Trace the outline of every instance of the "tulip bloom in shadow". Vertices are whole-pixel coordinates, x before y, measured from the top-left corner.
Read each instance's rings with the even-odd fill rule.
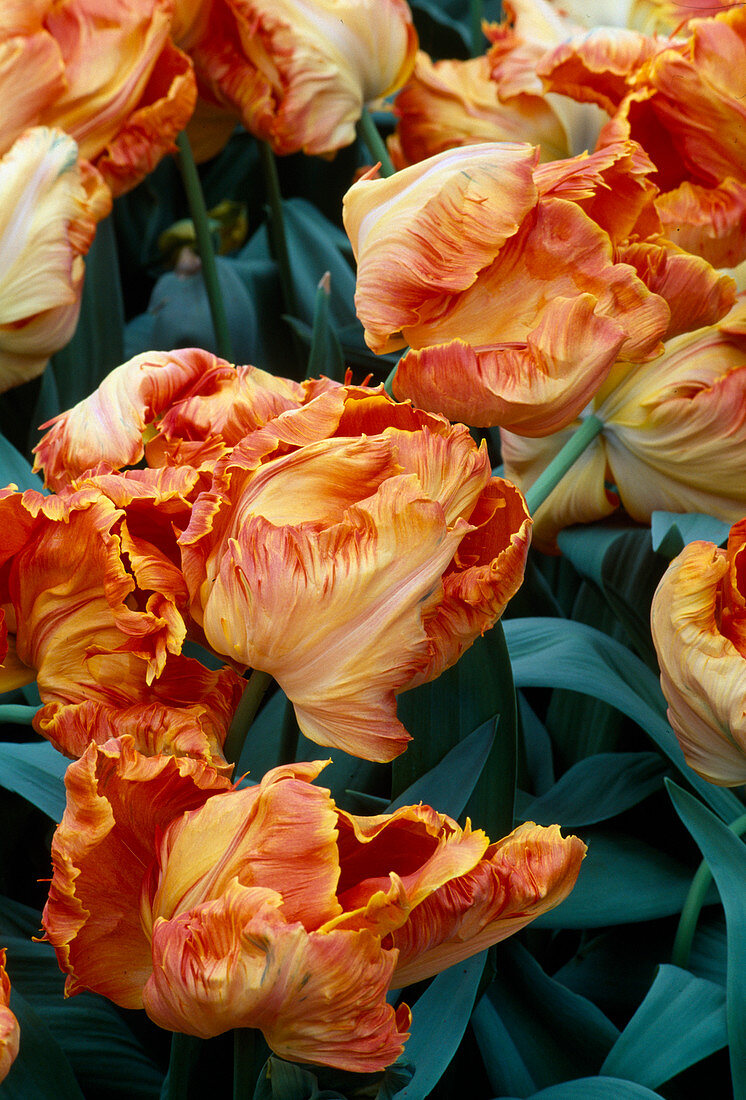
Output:
[[[704,541],[691,542],[673,561],[661,581],[652,604],[651,627],[661,669],[661,687],[669,705],[668,716],[691,768],[717,785],[734,786],[746,783],[746,714],[743,707],[746,694],[746,519],[732,526],[726,550]]]
[[[387,989],[426,977],[503,939],[564,899],[575,883],[586,847],[576,837],[561,838],[558,827],[522,826],[498,844],[422,804],[371,818],[353,816],[337,808],[327,791],[312,784],[324,763],[301,763],[273,769],[254,787],[224,790],[225,781],[197,761],[140,757],[125,739],[91,747],[67,772],[68,806],[53,843],[54,875],[42,923],[67,978],[68,994],[92,988],[125,1007],[142,1007],[164,1028],[209,1038],[235,1027],[259,1027],[273,1050],[286,1059],[369,1073],[386,1067],[402,1052],[410,1019],[406,1004],[395,1010],[386,1002]]]
[[[9,1007],[10,995],[10,982],[5,969],[6,957],[6,948],[1,948],[0,953],[0,1083],[6,1077],[17,1055],[20,1041],[20,1031],[17,1019]]]

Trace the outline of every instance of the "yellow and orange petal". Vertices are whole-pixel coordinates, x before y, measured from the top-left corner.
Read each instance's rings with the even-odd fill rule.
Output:
[[[172,151],[174,139],[190,118],[196,99],[196,86],[190,61],[169,41],[172,0],[61,0],[45,12],[44,26],[57,42],[64,63],[66,90],[43,110],[38,121],[65,129],[78,143],[83,157],[98,165],[115,194],[134,186],[151,170],[165,152]],[[96,65],[90,63],[91,55],[96,57]]]
[[[17,1019],[9,1006],[11,989],[10,982],[6,970],[6,948],[0,948],[0,1083],[5,1079],[18,1053],[20,1042],[20,1029]]]
[[[746,486],[742,474],[741,451],[746,439],[746,382],[744,300],[741,294],[732,310],[718,323],[668,340],[663,357],[644,365],[617,364],[597,394],[591,410],[604,421],[604,427],[536,513],[534,534],[538,545],[551,549],[558,531],[571,524],[603,518],[621,505],[638,522],[649,523],[652,511],[701,512],[734,524],[746,510]],[[579,422],[545,440],[527,440],[503,431],[502,450],[507,475],[525,492],[577,427]]]
[[[3,199],[0,221],[0,392],[35,377],[42,372],[50,356],[69,340],[77,322],[85,268],[83,258],[91,244],[96,225],[110,210],[111,197],[100,176],[90,166],[79,161],[76,143],[60,131],[41,127],[25,131],[0,161],[0,193]]]
[[[133,739],[126,737],[101,746],[92,744],[81,758],[69,766],[65,779],[68,794],[67,809],[51,843],[54,874],[42,920],[46,940],[54,946],[60,967],[67,974],[66,991],[69,995],[91,987],[123,1007],[142,1008],[142,989],[152,967],[151,949],[140,920],[140,895],[144,872],[150,864],[158,835],[174,817],[203,803],[212,793],[230,788],[230,781],[202,761],[163,755],[148,758],[135,750]]]
[[[356,123],[365,104],[396,90],[405,82],[414,64],[417,42],[409,8],[403,0],[365,0],[359,2],[323,0],[310,9],[294,0],[215,0],[209,22],[196,34],[186,18],[184,27],[204,97],[234,110],[248,130],[270,143],[276,153],[329,154],[354,141]]]
[[[217,366],[229,366],[210,353],[195,348],[181,351],[142,353],[109,373],[94,393],[41,427],[49,429],[35,449],[35,470],[43,470],[47,485],[58,490],[87,471],[115,470],[139,462],[144,453],[143,434],[150,425],[208,371]]]
[[[704,778],[717,785],[736,786],[746,782],[746,712],[743,705],[746,688],[746,632],[744,628],[744,577],[743,566],[746,525],[742,520],[732,527],[726,551],[702,540],[689,544],[670,565],[654,596],[651,613],[651,627],[661,670],[661,687],[668,703],[668,716],[689,765]]]
[[[394,142],[398,150],[397,167],[402,168],[457,146],[486,142],[527,140],[540,147],[542,160],[550,160],[569,155],[571,151],[562,121],[544,97],[524,95],[502,103],[498,83],[491,78],[491,63],[486,55],[465,61],[447,60],[432,62],[428,55],[420,51],[410,80],[394,101],[398,119]]]
[[[568,896],[575,884],[586,849],[585,844],[575,836],[563,838],[557,825],[544,827],[528,822],[517,828],[506,838],[491,845],[474,869],[444,885],[414,910],[407,923],[386,941],[400,950],[392,984],[401,987],[428,977],[519,931],[539,915],[556,907]]]

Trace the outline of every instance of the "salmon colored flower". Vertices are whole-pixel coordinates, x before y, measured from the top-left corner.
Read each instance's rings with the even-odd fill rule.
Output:
[[[391,759],[404,749],[408,736],[395,716],[395,694],[436,677],[496,621],[521,582],[531,532],[524,501],[509,483],[491,477],[486,448],[477,448],[466,428],[391,400],[381,389],[340,385],[325,379],[297,383],[248,367],[235,367],[204,352],[189,350],[140,356],[112,372],[96,393],[56,420],[36,451],[50,483],[78,485],[94,471],[116,469],[145,457],[151,466],[193,476],[195,506],[179,543],[190,596],[189,614],[214,651],[237,663],[274,674],[293,703],[303,732],[321,744],[335,744],[372,759]]]
[[[54,875],[42,923],[67,976],[67,993],[93,988],[126,1007],[143,1007],[161,1027],[209,1038],[236,1026],[260,1028],[272,1049],[286,1060],[325,1064],[357,1072],[379,1071],[398,1057],[406,1040],[410,1015],[406,1004],[395,1010],[385,1000],[388,988],[415,974],[431,974],[501,939],[562,900],[573,887],[585,849],[577,838],[562,839],[556,827],[523,826],[494,846],[485,835],[421,805],[368,819],[339,811],[327,790],[311,785],[324,763],[294,764],[272,770],[255,787],[219,791],[193,761],[138,761],[129,744],[94,746],[67,771],[68,807],[53,842]]]
[[[661,670],[661,687],[668,703],[668,716],[689,765],[700,775],[717,785],[734,786],[746,783],[746,565],[746,519],[732,526],[725,551],[704,540],[690,543],[672,562],[656,590],[651,611],[652,634]]]
[[[11,987],[6,970],[6,949],[1,947],[0,952],[0,1083],[5,1079],[17,1055],[20,1041],[20,1030],[18,1022],[14,1014],[9,1007]]]
[[[328,154],[355,141],[355,127],[364,105],[398,89],[406,80],[414,64],[417,40],[406,0],[313,0],[309,3],[292,0],[213,0],[209,20],[199,19],[190,0],[176,0],[176,38],[193,57],[202,97],[235,112],[247,129],[269,143],[276,153]]]
[[[85,267],[84,259],[94,236],[96,225],[109,211],[111,203],[109,192],[98,173],[78,158],[75,142],[60,131],[39,127],[25,132],[0,160],[0,368],[0,392],[40,375],[50,356],[70,340],[78,319]]]
[[[719,319],[733,302],[733,282],[660,237],[649,160],[635,143],[621,142],[595,154],[537,166],[537,153],[530,145],[487,144],[448,151],[385,179],[363,178],[345,196],[345,225],[358,261],[356,305],[368,345],[378,353],[411,347],[398,366],[393,392],[422,406],[477,426],[499,425],[527,435],[549,434],[563,427],[587,404],[617,359],[641,361],[659,354],[661,337]]]
[[[485,142],[528,140],[540,147],[542,160],[554,160],[582,150],[572,150],[562,120],[543,95],[520,94],[504,102],[501,97],[498,82],[491,78],[491,63],[486,55],[464,61],[444,60],[433,62],[427,54],[419,51],[412,77],[396,98],[395,109],[398,120],[396,131],[388,141],[389,150],[398,169],[414,164],[451,148]]]
[[[0,690],[7,690],[36,675],[43,706],[34,719],[35,728],[67,755],[79,756],[91,740],[107,740],[116,733],[134,733],[141,751],[197,754],[224,763],[221,747],[243,686],[239,677],[226,667],[216,673],[180,653],[186,634],[187,588],[180,570],[173,526],[185,527],[190,511],[188,496],[197,476],[191,471],[168,471],[105,476],[88,481],[80,489],[46,497],[34,491],[0,490],[0,513],[4,534],[0,563],[0,603],[4,608],[12,647],[5,667],[0,670]]]
[[[306,404],[283,413],[243,437],[214,467],[211,489],[199,496],[180,542],[193,615],[214,651],[236,662],[272,673],[293,703],[301,730],[312,739],[373,760],[390,760],[404,750],[408,736],[396,716],[395,694],[438,676],[496,620],[521,583],[531,533],[524,500],[507,481],[492,477],[486,448],[477,448],[466,428],[392,402],[382,391],[324,383]]]
[[[621,505],[634,520],[647,524],[654,510],[708,513],[732,524],[746,512],[746,480],[743,475],[743,449],[746,444],[746,298],[741,295],[734,309],[719,323],[668,341],[664,355],[652,363],[639,366],[617,365],[595,398],[591,410],[605,423],[602,432],[588,447],[535,514],[535,539],[540,546],[551,548],[559,530],[567,526],[604,518]],[[502,450],[506,474],[526,491],[574,431],[576,424],[545,440],[528,440],[506,432],[502,433]]]
[[[665,234],[681,247],[720,267],[733,267],[746,257],[746,240],[743,229],[746,212],[746,7],[735,5],[712,18],[691,20],[688,24],[689,38],[669,41],[637,38],[639,48],[623,49],[620,39],[602,34],[563,46],[553,58],[545,58],[539,69],[553,91],[600,102],[610,110],[617,108],[612,119],[602,130],[597,147],[631,138],[641,144],[656,165],[651,178],[661,192],[656,204]]]
[[[4,151],[23,129],[34,123],[62,128],[78,142],[81,157],[95,164],[115,195],[131,188],[152,170],[165,153],[174,151],[174,140],[190,118],[195,105],[196,87],[190,60],[172,44],[169,34],[174,0],[41,0],[25,13],[17,12],[0,25],[0,92],[12,108],[0,126],[0,150]],[[19,99],[14,92],[24,87]]]

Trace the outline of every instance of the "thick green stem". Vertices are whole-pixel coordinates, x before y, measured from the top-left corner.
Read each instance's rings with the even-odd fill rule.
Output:
[[[198,1056],[199,1050],[202,1040],[193,1036],[177,1033],[172,1033],[169,1067],[161,1089],[160,1100],[187,1100],[189,1087],[189,1076]]]
[[[215,255],[206,207],[197,169],[186,133],[182,132],[176,140],[179,151],[178,162],[197,239],[197,246],[201,261],[203,274],[219,355],[230,362],[234,361],[224,302],[219,284]]]
[[[394,366],[387,377],[384,383],[384,389],[389,396],[393,397],[393,383],[396,373],[398,365]]]
[[[472,56],[476,57],[485,52],[485,39],[482,31],[483,9],[483,0],[470,0],[470,18],[471,40],[471,48]]]
[[[358,125],[359,131],[373,158],[380,162],[380,171],[382,176],[387,177],[395,175],[395,169],[385,144],[369,111],[364,106]]]
[[[589,415],[583,422],[580,428],[576,431],[525,494],[530,514],[534,514],[571,467],[604,427],[604,421],[594,415]]]
[[[263,697],[272,679],[271,674],[255,669],[252,671],[238,706],[235,712],[227,735],[223,750],[227,761],[233,763],[238,761],[248,732]]]
[[[290,261],[279,180],[274,154],[268,143],[259,140],[260,158],[264,180],[267,204],[269,211],[269,228],[273,254],[278,267],[284,303],[285,312],[293,316],[298,316],[297,300]]]
[[[703,860],[693,878],[679,921],[672,951],[672,963],[685,970],[688,966],[691,950],[700,912],[713,876],[707,863]],[[746,813],[728,825],[730,830],[739,836],[746,832]]]
[[[233,1086],[233,1100],[249,1100],[253,1097],[260,1073],[266,1061],[268,1051],[260,1031],[249,1028],[234,1029]]]
[[[40,708],[36,706],[29,706],[14,704],[4,704],[0,706],[0,722],[5,722],[31,726],[33,723],[33,718]]]

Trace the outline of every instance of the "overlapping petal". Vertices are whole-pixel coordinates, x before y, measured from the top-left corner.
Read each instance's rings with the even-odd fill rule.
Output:
[[[317,743],[337,745],[371,759],[390,760],[405,748],[408,735],[396,717],[395,694],[436,675],[455,662],[476,637],[495,622],[521,582],[531,524],[522,499],[509,484],[490,478],[485,449],[477,450],[465,429],[393,403],[382,393],[337,386],[324,389],[303,406],[287,410],[244,439],[215,466],[212,488],[197,499],[189,526],[180,539],[193,616],[213,648],[238,663],[271,672],[293,702],[302,730]]]
[[[384,180],[362,179],[345,197],[345,222],[358,262],[357,306],[369,346],[379,353],[411,346],[396,373],[393,392],[448,416],[481,426],[498,425],[533,436],[556,430],[572,420],[602,384],[616,358],[638,361],[653,358],[661,349],[660,339],[695,323],[713,323],[732,305],[733,282],[696,259],[689,260],[661,238],[650,175],[654,167],[638,145],[620,141],[593,154],[537,166],[535,151],[527,145],[487,144],[447,151]],[[639,250],[629,242],[644,240]]]
[[[420,51],[410,80],[394,101],[398,121],[395,134],[388,142],[397,169],[411,165],[454,147],[484,142],[509,141],[528,141],[540,147],[542,160],[550,160],[569,155],[572,151],[562,122],[549,101],[538,95],[521,95],[504,102],[500,98],[499,83],[491,78],[491,62],[486,55],[465,61],[451,60],[432,61],[427,54]]]
[[[110,195],[97,172],[79,161],[76,143],[60,131],[37,126],[23,134],[0,161],[0,385],[0,392],[41,374],[49,357],[69,340],[77,323],[84,273],[84,257],[90,246],[98,222],[110,209]]]
[[[704,512],[734,523],[746,509],[746,492],[741,457],[746,434],[746,379],[744,301],[742,296],[722,322],[669,340],[664,355],[649,364],[634,366],[618,364],[594,399],[593,410],[604,422],[603,431],[591,444],[536,513],[536,535],[540,544],[551,548],[558,531],[570,524],[603,518],[621,504],[634,519],[648,523],[653,510]],[[525,491],[573,432],[569,429],[545,441],[522,440],[508,432],[503,433],[503,453],[506,473]]]
[[[690,766],[710,782],[731,787],[746,782],[746,616],[744,612],[744,547],[746,543],[746,523],[742,520],[732,527],[726,551],[704,541],[691,542],[671,564],[655,593],[651,614],[651,627],[661,669],[661,685],[668,704],[668,716]]]
[[[140,758],[128,739],[90,748],[68,771],[68,807],[53,844],[54,876],[42,923],[67,976],[68,993],[91,987],[130,1008],[141,1004],[161,1027],[209,1038],[236,1026],[260,1028],[271,1047],[287,1060],[326,1064],[357,1072],[380,1071],[402,1052],[411,1015],[405,1004],[396,1011],[385,1002],[388,988],[417,968],[430,974],[504,937],[559,901],[573,888],[585,846],[576,838],[561,839],[558,829],[524,825],[498,844],[424,805],[403,807],[393,813],[365,819],[337,809],[327,790],[311,786],[323,763],[299,763],[271,770],[255,787],[225,789],[225,781],[198,762]]]
[[[94,744],[66,770],[67,808],[52,843],[54,874],[43,918],[47,938],[54,946],[62,969],[67,972],[66,990],[69,995],[91,987],[124,1007],[142,1007],[142,989],[152,967],[151,955],[140,917],[140,897],[143,875],[151,861],[159,833],[173,819],[204,802],[211,792],[229,789],[231,783],[203,761],[163,755],[148,757],[136,751],[132,738],[125,737],[102,746]]]
[[[303,152],[325,155],[351,143],[364,104],[399,89],[414,65],[417,41],[408,6],[403,0],[322,0],[312,6],[292,0],[214,0],[208,20],[196,20],[187,9],[177,21],[177,36],[180,31],[194,61],[203,97],[235,111],[247,129],[269,142],[277,153]]]
[[[187,629],[185,615],[188,593],[180,569],[173,525],[185,527],[190,509],[184,495],[195,475],[185,480],[168,470],[169,478],[157,477],[149,486],[146,474],[104,477],[54,498],[33,492],[0,491],[0,513],[7,534],[0,600],[12,614],[13,660],[2,672],[3,686],[10,687],[25,670],[25,681],[35,673],[44,707],[35,715],[35,727],[67,755],[79,755],[91,739],[106,741],[117,733],[134,733],[143,751],[193,753],[223,762],[221,746],[242,688],[241,679],[228,668],[214,672],[180,653]]]

